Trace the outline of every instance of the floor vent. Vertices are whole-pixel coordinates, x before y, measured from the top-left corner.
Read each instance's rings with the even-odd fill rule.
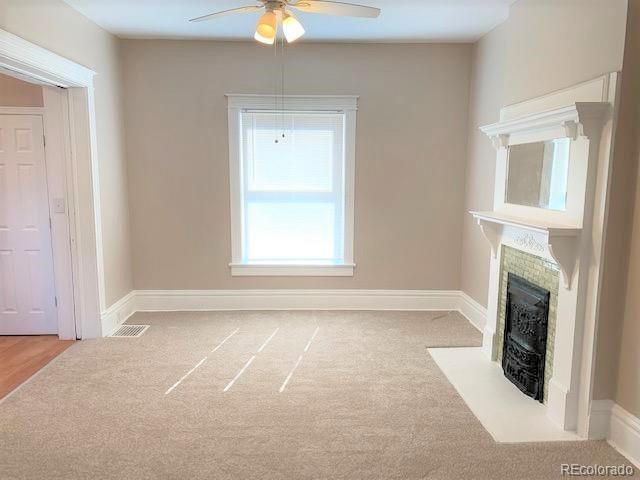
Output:
[[[136,337],[140,337],[149,327],[149,325],[133,325],[125,324],[118,328],[115,332],[110,335],[112,337],[125,337],[129,338]]]

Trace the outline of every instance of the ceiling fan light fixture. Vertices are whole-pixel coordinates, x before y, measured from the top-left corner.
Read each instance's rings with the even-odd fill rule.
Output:
[[[288,43],[292,43],[304,35],[305,31],[302,25],[294,16],[287,12],[285,12],[284,17],[282,22],[283,32]]]
[[[275,41],[277,30],[277,19],[276,14],[272,11],[268,11],[261,16],[258,22],[254,38],[261,43],[272,45]]]
[[[255,34],[254,35],[254,39],[261,43],[268,45],[273,45],[275,42],[275,36],[268,38],[263,36],[256,30]]]

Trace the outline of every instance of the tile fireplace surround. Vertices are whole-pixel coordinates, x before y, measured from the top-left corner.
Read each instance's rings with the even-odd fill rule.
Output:
[[[587,438],[589,433],[589,410],[591,405],[598,303],[605,217],[617,77],[615,72],[558,92],[503,108],[498,123],[480,129],[490,137],[497,152],[493,211],[471,211],[491,248],[491,257],[486,325],[483,334],[483,350],[488,361],[501,362],[506,302],[506,274],[511,272],[550,292],[549,319],[544,378],[544,406],[546,416],[560,431],[575,432],[578,437]],[[506,194],[509,156],[512,146],[554,141],[565,138],[568,143],[566,208],[557,210],[508,203]],[[524,401],[535,401],[522,394]]]

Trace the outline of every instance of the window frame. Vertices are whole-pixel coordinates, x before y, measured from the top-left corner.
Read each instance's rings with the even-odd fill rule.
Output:
[[[232,276],[352,276],[355,268],[353,247],[354,231],[355,152],[356,119],[358,96],[352,95],[329,96],[321,95],[288,95],[283,97],[271,95],[249,95],[227,94],[228,114],[231,241],[231,260],[229,264]],[[243,263],[243,233],[242,211],[241,144],[241,115],[244,110],[258,110],[273,111],[276,104],[278,108],[287,111],[303,111],[336,112],[344,114],[344,225],[344,263],[323,265],[311,264],[259,264]]]

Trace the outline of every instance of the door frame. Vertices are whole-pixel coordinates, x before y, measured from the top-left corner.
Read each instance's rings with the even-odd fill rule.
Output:
[[[54,258],[54,272],[58,302],[58,334],[61,339],[101,337],[100,313],[105,310],[105,288],[102,237],[94,90],[94,71],[5,31],[0,28],[0,68],[5,73],[28,82],[43,85],[43,116],[46,142],[45,151],[50,210],[52,221],[52,247]],[[66,204],[65,213],[52,213],[52,198],[63,198]]]

